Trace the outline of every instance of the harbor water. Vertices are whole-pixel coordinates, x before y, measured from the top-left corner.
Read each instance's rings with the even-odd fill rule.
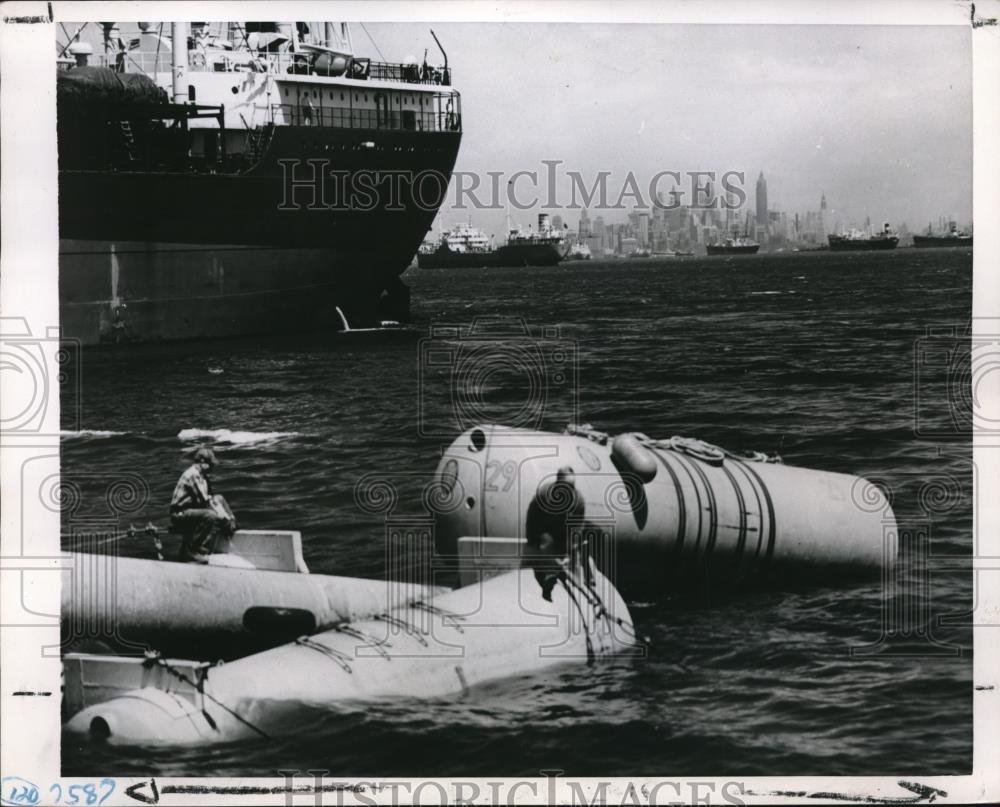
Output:
[[[740,592],[739,597],[717,587],[630,604],[638,632],[648,638],[647,656],[499,683],[447,701],[395,702],[313,714],[293,737],[179,752],[82,745],[63,737],[63,775],[278,776],[278,770],[326,769],[336,776],[516,776],[560,768],[569,775],[897,775],[969,773],[972,748],[972,457],[966,419],[972,275],[971,249],[898,250],[890,252],[818,253],[576,262],[545,268],[410,270],[404,278],[413,290],[413,330],[390,335],[304,336],[87,349],[63,391],[62,471],[65,489],[64,536],[103,521],[164,524],[173,486],[197,444],[212,444],[221,460],[213,478],[245,528],[299,529],[312,572],[385,577],[387,536],[407,531],[432,545],[422,494],[442,450],[465,427],[484,420],[560,431],[571,419],[611,433],[637,429],[653,437],[694,436],[736,450],[777,451],[787,464],[864,475],[889,489],[901,530],[902,571],[886,580],[830,580],[828,585]],[[118,541],[122,554],[152,557],[148,537]]]

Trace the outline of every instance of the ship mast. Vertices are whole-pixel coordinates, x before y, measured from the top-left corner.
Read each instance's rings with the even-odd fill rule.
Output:
[[[505,198],[506,228],[506,235],[505,237],[509,239],[511,231],[510,214],[509,206],[510,204],[510,187],[513,181],[514,180],[509,180],[507,184],[507,192]]]
[[[171,25],[172,60],[173,81],[172,79],[173,103],[178,104],[185,104],[189,101],[185,77],[187,65],[187,23],[174,21]]]

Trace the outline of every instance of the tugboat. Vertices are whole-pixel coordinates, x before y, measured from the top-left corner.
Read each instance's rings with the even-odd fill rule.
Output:
[[[340,328],[339,307],[356,327],[376,326],[382,319],[406,319],[410,290],[400,279],[434,218],[453,170],[461,138],[461,101],[443,50],[442,67],[408,57],[397,63],[382,63],[356,55],[346,23],[87,23],[69,28],[71,39],[57,45],[60,267],[60,318],[63,334],[87,344],[206,338]],[[399,181],[434,174],[440,182]],[[103,57],[89,61],[103,40]]]
[[[942,235],[934,235],[929,224],[926,235],[913,235],[914,247],[973,247],[973,233],[965,231],[960,232],[955,221],[949,221],[949,233]]]
[[[563,259],[565,239],[560,232],[551,227],[548,214],[543,213],[538,215],[538,228],[537,232],[508,228],[507,243],[494,250],[485,235],[470,225],[461,225],[446,232],[437,244],[425,244],[417,254],[418,266],[423,269],[453,268],[544,266],[554,265]]]
[[[899,238],[891,229],[890,223],[885,222],[882,231],[874,234],[856,229],[836,235],[832,234],[828,236],[828,240],[830,249],[836,251],[863,250],[888,250],[895,249],[898,244]]]
[[[735,233],[720,244],[706,244],[706,251],[708,256],[717,255],[752,254],[757,253],[761,245],[751,238],[745,230],[743,233]]]
[[[589,247],[586,243],[575,243],[569,250],[565,258],[567,260],[592,260],[592,253]]]

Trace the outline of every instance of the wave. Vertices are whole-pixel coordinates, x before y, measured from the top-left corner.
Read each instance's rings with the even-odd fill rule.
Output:
[[[100,430],[84,429],[82,430],[59,430],[60,437],[64,439],[87,438],[106,438],[128,434],[128,432],[115,431],[109,430]]]
[[[207,440],[220,444],[233,445],[256,445],[276,442],[280,440],[302,436],[297,432],[270,432],[236,431],[228,429],[205,429],[189,428],[180,430],[177,436],[180,440],[188,442]]]

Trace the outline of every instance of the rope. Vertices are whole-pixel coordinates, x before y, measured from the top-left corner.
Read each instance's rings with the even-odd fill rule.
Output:
[[[150,656],[150,660],[160,665],[170,673],[183,682],[194,688],[198,693],[207,698],[265,739],[272,739],[267,733],[243,717],[213,696],[204,690],[204,683],[208,675],[207,667],[204,674],[198,683],[193,682],[186,676],[167,662],[157,651],[154,656]],[[201,712],[212,729],[218,731],[217,724],[203,707]]]
[[[334,625],[331,629],[338,632],[356,639],[362,642],[373,649],[387,660],[392,660],[388,653],[384,648],[393,646],[387,640],[379,639],[353,627],[345,624],[346,625]]]
[[[594,609],[597,617],[616,624],[627,631],[633,639],[645,643],[643,639],[637,634],[632,624],[613,614],[607,609],[603,601],[596,591],[583,587],[572,575],[566,575],[564,582],[573,585],[587,600]]]
[[[349,656],[335,649],[311,639],[307,636],[303,636],[295,639],[295,644],[318,652],[331,659],[348,674],[353,673],[349,663],[351,659]]]
[[[563,585],[570,599],[576,607],[581,618],[583,624],[587,653],[587,661],[588,665],[593,664],[595,655],[590,631],[587,626],[581,605],[573,594],[568,584],[568,575],[560,575],[558,578]]]
[[[364,24],[365,23],[359,23],[364,31],[369,38],[382,59],[382,61],[388,63],[388,59],[382,53],[377,43],[368,31]]]
[[[443,623],[446,619],[451,620],[452,625],[460,634],[465,632],[463,626],[458,623],[467,617],[452,612],[446,611],[428,603],[419,600],[410,604],[410,608],[424,611],[432,615],[441,617]]]
[[[386,613],[374,616],[374,619],[386,622],[388,624],[396,627],[415,638],[421,644],[427,648],[429,645],[423,635],[417,630],[415,626],[405,620],[390,614]]]

